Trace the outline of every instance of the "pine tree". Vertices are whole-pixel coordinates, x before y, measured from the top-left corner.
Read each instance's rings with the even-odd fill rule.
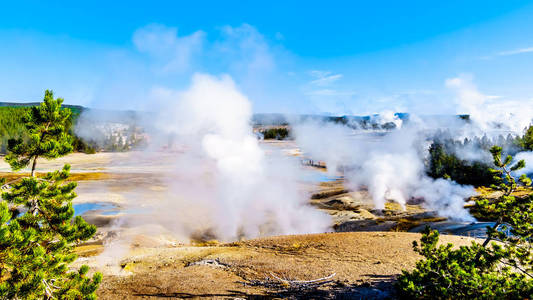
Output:
[[[425,258],[418,262],[414,271],[404,271],[399,277],[396,286],[400,297],[408,299],[531,299],[533,295],[533,261],[530,243],[533,237],[533,195],[517,196],[513,194],[519,184],[526,186],[531,185],[531,180],[523,175],[516,181],[511,173],[525,167],[524,160],[512,165],[513,158],[509,156],[502,160],[502,148],[495,146],[490,149],[496,167],[493,171],[497,184],[492,187],[502,191],[502,196],[495,200],[483,199],[476,201],[477,210],[486,217],[494,221],[494,225],[487,228],[487,237],[483,243],[472,242],[471,246],[464,246],[454,249],[452,244],[437,246],[439,233],[426,228],[419,247],[416,241],[413,248]]]
[[[519,143],[521,147],[525,150],[529,151],[533,151],[533,125],[530,125],[526,130],[523,136],[519,139]]]
[[[94,299],[96,290],[102,278],[101,274],[95,273],[91,278],[87,276],[88,266],[83,266],[77,271],[69,270],[69,266],[76,258],[74,251],[75,245],[92,237],[96,231],[96,227],[87,223],[79,216],[73,219],[74,211],[72,200],[76,195],[74,191],[77,183],[68,181],[70,166],[66,165],[60,170],[48,173],[44,177],[38,178],[34,174],[37,158],[42,157],[50,159],[64,155],[72,150],[71,140],[66,133],[70,111],[61,107],[62,99],[54,99],[52,92],[46,91],[44,101],[40,106],[32,108],[25,118],[25,125],[30,134],[30,138],[26,140],[19,139],[10,141],[10,152],[6,158],[15,171],[32,164],[32,175],[9,185],[3,185],[9,189],[3,193],[0,203],[0,299],[38,299],[49,298],[70,299]]]
[[[29,136],[27,139],[19,138],[8,140],[8,149],[9,153],[5,158],[13,170],[19,170],[26,167],[32,162],[31,176],[34,176],[37,160],[40,157],[51,159],[66,155],[73,150],[72,142],[73,142],[72,136],[68,134],[71,120],[71,112],[69,108],[61,109],[63,98],[54,99],[52,91],[46,90],[43,102],[38,106],[34,106],[26,115],[23,120]]]

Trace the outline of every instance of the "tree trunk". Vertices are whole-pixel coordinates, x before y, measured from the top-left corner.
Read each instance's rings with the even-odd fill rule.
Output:
[[[492,239],[490,235],[488,235],[486,239],[482,245],[483,248],[485,248]],[[492,228],[493,230],[497,230],[497,229],[501,224],[501,222],[499,221],[495,223]],[[475,258],[475,261],[478,263],[481,257],[481,253],[478,253]]]
[[[33,160],[31,172],[31,177],[35,177],[34,173],[35,173],[36,166],[37,156],[33,159]]]
[[[492,237],[488,236],[487,237],[483,244],[481,245],[484,247],[486,247],[491,240],[491,238]],[[492,228],[493,230],[497,230],[498,226],[499,228],[500,222],[496,222],[493,226]]]

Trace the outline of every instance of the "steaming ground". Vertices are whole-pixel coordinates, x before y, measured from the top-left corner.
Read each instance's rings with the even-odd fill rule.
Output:
[[[321,232],[327,231],[331,224],[328,215],[309,206],[307,195],[299,190],[297,180],[301,176],[298,162],[283,155],[268,155],[260,145],[250,123],[252,116],[251,102],[238,89],[230,77],[226,76],[217,77],[204,74],[195,74],[188,89],[178,91],[165,88],[154,88],[153,93],[155,115],[144,121],[149,140],[146,151],[138,153],[137,161],[164,161],[164,168],[158,169],[163,189],[148,192],[139,185],[131,194],[128,202],[131,210],[147,211],[133,217],[125,216],[117,226],[129,228],[150,225],[154,228],[159,227],[182,239],[215,239],[228,241],[261,236]],[[161,149],[165,149],[166,154],[160,155]]]
[[[253,133],[251,103],[229,76],[213,76],[206,74],[195,74],[188,89],[181,90],[159,87],[152,89],[150,98],[154,114],[141,121],[149,138],[147,151],[137,153],[130,164],[152,166],[157,175],[151,180],[157,185],[146,188],[142,181],[151,174],[122,180],[120,197],[127,197],[126,214],[112,225],[118,228],[150,227],[150,234],[160,233],[169,234],[180,240],[214,240],[231,241],[262,236],[324,232],[331,229],[354,230],[354,226],[344,224],[358,218],[382,220],[391,209],[388,202],[392,200],[399,205],[400,217],[413,218],[412,214],[420,214],[418,203],[437,214],[422,218],[446,217],[465,222],[475,221],[464,207],[464,199],[476,195],[473,187],[459,185],[450,180],[428,178],[424,164],[427,153],[428,143],[436,132],[436,122],[412,116],[406,124],[394,112],[385,112],[371,118],[378,128],[397,128],[375,136],[364,130],[357,130],[345,124],[318,123],[312,120],[292,120],[291,124],[296,143],[307,157],[326,162],[329,177],[340,171],[345,178],[312,198],[315,208],[309,205],[309,195],[300,187],[305,174],[297,160],[261,145]],[[509,116],[502,116],[501,123],[483,122],[487,104],[485,96],[463,79],[453,79],[448,82],[449,87],[457,91],[459,102],[471,117],[472,122],[452,121],[450,135],[454,138],[498,128],[515,131],[528,120],[513,113],[514,122],[509,123]],[[127,170],[129,164],[119,160],[111,163],[115,168]],[[331,206],[342,207],[342,213],[332,213]],[[85,138],[91,139],[90,131],[78,132]],[[366,203],[369,195],[373,203]]]
[[[179,153],[175,152],[157,152],[157,155],[148,155],[144,152],[128,152],[126,153],[100,153],[89,155],[77,153],[52,161],[42,161],[39,165],[37,172],[44,172],[56,169],[68,162],[72,165],[72,178],[78,181],[77,193],[78,197],[74,199],[75,209],[87,204],[94,205],[87,208],[83,215],[89,221],[99,226],[98,240],[105,239],[109,232],[121,232],[125,235],[146,234],[159,235],[169,243],[189,242],[190,238],[201,240],[220,239],[206,231],[200,231],[189,234],[174,230],[174,224],[178,223],[173,212],[167,205],[169,199],[169,188],[168,178],[186,181],[191,179],[176,177],[174,162]],[[446,219],[416,202],[402,205],[392,202],[385,202],[383,209],[376,207],[374,199],[368,188],[362,187],[355,189],[349,184],[347,185],[341,173],[328,174],[325,169],[299,166],[298,178],[292,178],[295,182],[291,184],[300,193],[311,210],[323,212],[330,216],[328,227],[321,231],[381,231],[398,230],[405,231],[429,222],[442,221]],[[282,156],[299,164],[301,153],[294,142],[286,141],[260,142],[267,158]],[[193,201],[203,192],[189,189],[188,193]],[[3,162],[0,166],[0,171],[9,172],[9,166]],[[133,237],[125,237],[126,244],[130,243]],[[262,235],[276,235],[268,232]],[[3,176],[12,176],[11,172]]]
[[[76,264],[85,263],[104,273],[104,281],[98,295],[105,299],[151,297],[225,297],[268,296],[277,291],[262,287],[243,285],[242,281],[265,280],[272,273],[289,278],[304,280],[327,276],[331,273],[337,273],[333,282],[311,297],[332,297],[340,295],[375,297],[387,296],[391,291],[390,281],[403,269],[412,267],[419,257],[412,251],[411,242],[420,238],[418,234],[387,232],[382,231],[406,231],[430,223],[447,224],[444,219],[416,204],[405,204],[405,211],[398,203],[386,202],[383,210],[376,209],[372,196],[367,189],[351,190],[345,186],[342,174],[329,174],[322,168],[299,166],[301,176],[294,186],[306,196],[306,202],[311,203],[310,209],[329,215],[331,228],[336,231],[370,231],[374,232],[337,233],[270,237],[224,244],[209,240],[214,236],[204,235],[193,236],[197,242],[172,230],[172,222],[164,217],[148,222],[157,215],[168,216],[168,212],[159,213],[157,203],[168,200],[168,175],[173,174],[175,180],[187,180],[176,176],[175,165],[171,164],[180,152],[166,152],[148,155],[144,152],[81,154],[72,154],[58,160],[44,161],[39,165],[38,173],[56,169],[66,162],[72,165],[74,179],[79,180],[75,205],[90,203],[110,203],[114,206],[86,211],[83,217],[100,227],[94,240],[77,248],[80,258]],[[259,144],[266,157],[283,157],[299,163],[301,153],[294,142],[282,141],[278,142],[263,142]],[[200,266],[185,266],[206,259],[218,259],[226,267]],[[442,239],[459,245],[468,243],[468,237],[446,236]],[[1,163],[0,171],[8,172],[9,166]]]
[[[468,212],[463,208],[465,199],[476,194],[472,187],[458,185],[453,181],[441,179],[432,179],[426,175],[424,161],[428,149],[424,149],[427,139],[422,129],[427,124],[418,124],[414,121],[408,125],[389,132],[371,132],[359,130],[355,130],[343,125],[312,122],[303,122],[294,126],[296,141],[307,155],[325,161],[330,171],[339,169],[343,169],[347,185],[354,190],[358,190],[365,186],[372,197],[375,207],[384,210],[387,200],[393,200],[403,207],[412,199],[424,199],[424,204],[428,209],[437,211],[439,215],[463,221],[474,221]]]

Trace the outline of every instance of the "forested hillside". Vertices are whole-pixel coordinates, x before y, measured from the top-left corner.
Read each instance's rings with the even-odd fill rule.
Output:
[[[2,106],[0,109],[0,153],[6,153],[7,141],[11,138],[19,136],[25,137],[25,129],[22,121],[23,117],[27,112],[30,108],[20,106],[12,107]]]
[[[81,113],[90,109],[76,105],[64,105],[62,109],[70,109],[72,113],[70,118],[68,131],[74,138],[73,144],[74,150],[78,152],[93,153],[99,151],[127,151],[141,144],[143,137],[141,133],[142,131],[133,121],[136,114],[135,112],[98,111],[98,115],[106,116],[100,120],[83,120],[82,125],[86,128],[85,133],[89,130],[91,134],[79,135],[74,127],[80,120]],[[0,154],[6,154],[9,139],[14,138],[27,138],[26,130],[23,124],[23,119],[32,106],[38,105],[40,103],[20,103],[0,102]]]

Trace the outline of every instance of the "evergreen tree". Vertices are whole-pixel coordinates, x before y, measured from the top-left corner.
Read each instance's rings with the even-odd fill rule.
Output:
[[[66,119],[71,114],[68,109],[61,110],[62,99],[53,99],[52,92],[46,91],[44,102],[38,107],[34,107],[25,119],[25,125],[31,133],[29,140],[14,140],[10,144],[12,150],[6,158],[14,170],[20,169],[32,163],[32,176],[23,178],[19,181],[2,186],[9,188],[3,194],[0,203],[0,299],[49,299],[53,298],[66,299],[94,299],[96,290],[101,280],[101,274],[97,273],[87,278],[88,266],[83,266],[77,271],[69,271],[69,264],[77,258],[73,251],[75,245],[92,237],[96,231],[96,227],[87,223],[79,216],[73,219],[74,213],[72,199],[77,196],[74,191],[77,183],[68,181],[70,166],[66,164],[62,170],[51,172],[41,178],[34,177],[36,162],[38,157],[52,158],[62,156],[73,149],[66,134]]]
[[[7,148],[8,140],[14,137],[20,137],[27,138],[26,134],[26,129],[24,126],[22,121],[24,117],[29,109],[28,107],[0,107],[0,153],[5,154],[7,153]]]
[[[529,151],[533,151],[533,125],[530,125],[526,130],[523,137],[521,138],[520,139],[519,143],[521,147],[525,150]]]
[[[63,98],[54,99],[52,91],[46,90],[43,102],[38,106],[34,106],[28,112],[24,118],[24,124],[29,135],[28,139],[18,138],[8,140],[8,149],[9,153],[5,158],[13,170],[19,170],[26,167],[32,162],[31,176],[34,176],[37,160],[40,157],[51,159],[65,155],[69,153],[73,150],[72,141],[72,136],[68,134],[68,130],[71,124],[71,113],[70,109],[61,109]]]
[[[408,299],[531,299],[533,295],[533,278],[531,244],[533,233],[533,195],[516,196],[512,195],[519,183],[528,187],[532,181],[523,174],[517,182],[510,172],[526,167],[523,160],[511,165],[512,157],[508,156],[503,160],[501,156],[502,148],[494,146],[491,151],[496,169],[493,172],[497,183],[493,187],[503,191],[502,196],[494,201],[483,199],[477,201],[476,206],[481,213],[494,221],[494,225],[487,228],[487,237],[483,243],[472,242],[471,246],[464,246],[454,249],[452,244],[437,246],[439,233],[427,228],[422,237],[420,247],[414,242],[414,250],[425,258],[418,262],[414,271],[403,271],[396,285],[400,297]]]
[[[427,174],[434,178],[441,178],[450,179],[460,184],[465,184],[477,186],[488,185],[494,183],[493,175],[490,171],[490,167],[489,165],[479,161],[470,162],[465,160],[460,159],[453,153],[452,149],[459,149],[468,143],[457,142],[459,145],[453,145],[454,141],[452,140],[448,140],[444,142],[436,141],[431,144],[429,150],[429,154],[427,164]]]

